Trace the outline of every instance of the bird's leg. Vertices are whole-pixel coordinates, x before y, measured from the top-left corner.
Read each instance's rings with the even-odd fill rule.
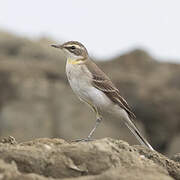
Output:
[[[97,127],[98,127],[102,120],[102,116],[100,116],[98,111],[95,107],[96,111],[95,109],[96,115],[96,120],[95,124],[93,128],[90,132],[87,138],[90,139],[91,139],[91,138],[93,135]]]
[[[87,141],[91,141],[94,140],[90,138],[93,136],[93,135],[96,129],[99,125],[102,120],[102,116],[99,114],[98,109],[94,106],[87,102],[85,102],[89,104],[87,105],[91,105],[90,106],[96,114],[96,122],[93,128],[90,132],[87,138],[80,139],[74,140],[74,142],[78,142],[82,141],[87,142]]]

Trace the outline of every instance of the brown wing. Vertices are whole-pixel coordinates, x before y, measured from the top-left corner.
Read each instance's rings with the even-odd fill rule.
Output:
[[[89,59],[86,63],[87,66],[93,77],[92,85],[96,88],[100,90],[106,94],[115,104],[117,104],[123,109],[127,112],[130,118],[135,118],[135,116],[131,109],[124,98],[122,97],[121,96],[119,91],[111,81],[107,75],[100,69],[99,69],[97,65],[90,60]]]

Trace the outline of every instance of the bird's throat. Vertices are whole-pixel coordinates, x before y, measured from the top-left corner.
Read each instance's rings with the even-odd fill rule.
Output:
[[[72,59],[67,59],[67,62],[70,64],[82,64],[84,61],[81,59],[74,59],[76,60]]]

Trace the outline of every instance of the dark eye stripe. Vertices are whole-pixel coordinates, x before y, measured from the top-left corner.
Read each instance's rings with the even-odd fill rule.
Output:
[[[73,46],[69,46],[65,47],[67,49],[72,53],[78,56],[82,55],[82,53],[81,49],[79,49],[75,46],[71,45]]]
[[[77,48],[74,46],[67,46],[69,47],[65,47],[70,50],[75,50]]]

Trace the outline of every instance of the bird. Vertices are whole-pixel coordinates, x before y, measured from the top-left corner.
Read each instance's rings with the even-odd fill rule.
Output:
[[[152,150],[153,150],[152,146],[148,142],[141,134],[139,130],[133,121],[136,117],[132,110],[125,99],[120,95],[119,89],[115,86],[111,80],[95,63],[90,57],[86,48],[83,44],[77,41],[69,41],[62,44],[52,44],[51,46],[55,48],[60,49],[64,54],[66,58],[66,72],[67,78],[72,89],[79,99],[85,103],[92,108],[95,113],[96,117],[96,121],[94,126],[87,137],[87,138],[78,139],[77,141],[88,141],[92,140],[92,136],[102,120],[102,112],[108,112],[113,114],[119,117],[125,124],[134,135],[141,144],[147,147]]]

